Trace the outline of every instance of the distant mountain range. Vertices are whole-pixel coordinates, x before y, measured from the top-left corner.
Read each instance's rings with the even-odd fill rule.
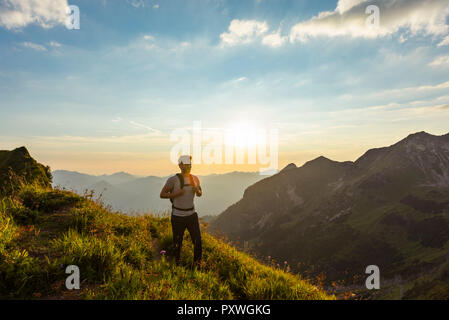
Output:
[[[101,175],[97,176],[70,171],[60,170],[52,171],[53,179],[53,186],[73,190],[79,194],[83,194],[85,190],[94,190],[96,196],[102,194],[102,198],[106,204],[111,205],[115,210],[119,210],[130,213],[135,212],[162,212],[170,209],[171,203],[165,199],[160,199],[159,194],[168,177],[160,177],[154,176],[142,177],[134,176],[125,172],[121,172],[110,175]],[[215,174],[203,176],[199,176],[204,194],[204,197],[195,199],[195,206],[199,216],[211,216],[216,215],[222,212],[229,206],[233,204],[242,198],[244,190],[249,186],[265,177],[256,172],[232,172],[225,174]]]
[[[262,257],[272,256],[279,261],[287,260],[295,271],[312,275],[324,272],[328,281],[345,279],[347,285],[359,276],[366,277],[365,268],[369,265],[376,265],[380,268],[383,290],[375,293],[378,297],[401,298],[449,298],[449,134],[436,136],[423,132],[410,135],[392,146],[369,150],[356,161],[336,162],[321,156],[299,167],[291,163],[278,173],[247,188],[242,199],[228,208],[211,222],[211,230],[216,233],[223,233],[230,239]]]

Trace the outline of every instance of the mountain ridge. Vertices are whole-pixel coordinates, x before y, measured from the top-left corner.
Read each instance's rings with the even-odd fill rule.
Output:
[[[355,161],[337,162],[321,156],[306,163],[300,167],[277,174],[256,183],[245,190],[243,198],[212,221],[211,230],[227,236],[237,245],[246,246],[263,256],[274,256],[278,259],[292,261],[295,272],[309,272],[300,265],[315,266],[315,270],[325,271],[329,280],[348,279],[352,276],[363,276],[363,266],[378,264],[386,278],[398,275],[410,277],[418,275],[417,268],[444,268],[444,258],[449,247],[449,198],[449,144],[448,135],[436,136],[423,132],[417,132],[388,147],[370,149]],[[408,296],[419,295],[410,288]],[[443,277],[431,281],[442,282]],[[419,292],[425,295],[430,292]]]

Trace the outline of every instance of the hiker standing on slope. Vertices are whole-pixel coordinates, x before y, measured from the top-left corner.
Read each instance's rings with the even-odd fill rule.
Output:
[[[191,161],[192,157],[188,155],[179,156],[178,163],[181,172],[169,178],[160,193],[160,197],[165,199],[169,198],[172,203],[171,223],[172,225],[173,239],[175,247],[175,256],[176,264],[180,264],[180,257],[183,238],[186,227],[190,234],[194,247],[194,265],[198,266],[201,260],[202,254],[202,248],[200,228],[197,214],[194,207],[194,196],[202,197],[202,191],[198,177],[191,174]]]

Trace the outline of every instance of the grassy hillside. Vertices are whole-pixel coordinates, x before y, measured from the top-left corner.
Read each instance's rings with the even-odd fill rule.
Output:
[[[28,151],[24,146],[13,150],[12,151],[0,150],[0,195],[4,195],[11,194],[18,190],[22,184],[36,184],[45,187],[49,187],[51,183],[52,177],[49,167],[38,163],[36,160],[31,157]]]
[[[172,263],[172,237],[169,217],[138,216],[132,217],[112,212],[97,201],[92,201],[92,194],[82,197],[70,192],[35,186],[25,186],[16,195],[0,198],[0,299],[18,298],[45,299],[334,299],[301,278],[285,271],[261,264],[248,255],[238,251],[227,243],[203,232],[203,265],[198,269],[192,268],[192,244],[186,232],[182,255],[183,263],[179,267]],[[80,268],[81,290],[66,290],[65,285],[65,267],[74,264]]]

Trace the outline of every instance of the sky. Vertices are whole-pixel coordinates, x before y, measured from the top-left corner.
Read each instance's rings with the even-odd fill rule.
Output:
[[[293,0],[97,0],[0,0],[0,150],[26,146],[34,158],[52,168],[99,174],[123,171],[139,175],[167,175],[179,170],[170,157],[178,142],[173,136],[177,132],[193,133],[194,123],[201,123],[203,147],[210,143],[207,132],[234,132],[239,141],[248,141],[253,132],[277,132],[278,169],[292,162],[298,165],[322,155],[336,161],[354,161],[369,149],[391,145],[411,134],[420,131],[439,135],[449,133],[449,0],[323,0],[319,1]],[[221,173],[232,171],[256,171],[265,167],[258,159],[254,164],[242,163],[217,164],[199,160],[193,169],[198,174]],[[80,12],[80,29],[67,29],[67,5],[76,5]]]

